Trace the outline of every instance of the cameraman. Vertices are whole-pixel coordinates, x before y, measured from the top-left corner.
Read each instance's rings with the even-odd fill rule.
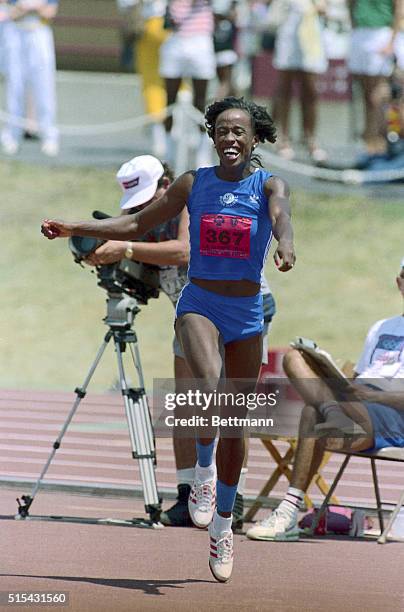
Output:
[[[110,240],[101,245],[97,250],[86,258],[85,262],[91,265],[101,265],[114,263],[125,258],[157,266],[160,268],[160,288],[170,299],[175,306],[181,291],[187,280],[187,268],[189,253],[188,213],[185,207],[180,215],[154,228],[136,242],[126,242]],[[156,158],[150,155],[143,155],[134,158],[122,165],[117,174],[117,179],[124,193],[120,205],[123,214],[131,214],[137,212],[159,198],[174,180],[173,172],[167,164],[163,164]],[[180,518],[180,524],[191,524],[188,514],[187,501],[193,479],[195,460],[195,440],[179,440],[174,437],[174,451],[176,460],[179,500],[184,500],[184,504],[179,506],[182,511],[185,507],[185,516]],[[180,392],[182,379],[191,379],[192,375],[188,368],[178,341],[174,336],[173,350],[174,354],[174,374],[176,383],[175,388],[176,392]],[[181,454],[181,444],[185,445]]]
[[[85,262],[94,265],[101,265],[114,263],[125,258],[161,267],[160,274],[160,282],[162,291],[166,293],[175,305],[179,294],[186,281],[186,277],[189,252],[188,216],[186,208],[179,216],[162,224],[151,230],[138,241],[134,242],[128,242],[109,240],[102,245],[93,253],[86,258]],[[130,214],[138,212],[159,198],[168,189],[174,178],[172,170],[166,164],[162,164],[158,159],[150,155],[143,155],[134,158],[122,165],[117,174],[117,179],[124,193],[120,205],[123,214]]]
[[[102,265],[114,263],[124,259],[134,260],[159,267],[160,290],[164,292],[175,306],[181,291],[187,281],[187,268],[189,253],[188,213],[185,207],[180,215],[152,229],[137,242],[127,242],[110,240],[105,242],[83,261],[91,265]],[[161,196],[168,188],[174,179],[173,173],[169,166],[160,162],[155,156],[143,155],[132,159],[121,166],[116,177],[124,193],[120,203],[122,214],[132,214],[146,207]],[[190,379],[191,375],[178,342],[174,336],[174,368],[176,388],[180,379]]]

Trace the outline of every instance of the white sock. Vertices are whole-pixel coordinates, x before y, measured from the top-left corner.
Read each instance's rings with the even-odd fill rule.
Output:
[[[296,520],[300,509],[303,503],[305,494],[304,491],[298,489],[290,486],[288,489],[284,499],[278,507],[279,510],[284,514],[288,515],[291,519]]]
[[[226,517],[220,516],[215,510],[213,517],[213,528],[215,532],[220,534],[225,533],[231,531],[232,520],[232,516],[228,517]]]
[[[195,468],[193,467],[191,468],[177,469],[176,472],[177,479],[177,483],[178,485],[185,484],[192,486],[195,476]]]
[[[209,481],[213,480],[216,476],[216,467],[214,463],[206,467],[202,467],[197,463],[195,467],[195,479],[203,483]]]
[[[245,494],[246,483],[246,479],[248,471],[248,467],[243,467],[240,474],[239,481],[237,487],[237,493],[242,496],[246,495]]]

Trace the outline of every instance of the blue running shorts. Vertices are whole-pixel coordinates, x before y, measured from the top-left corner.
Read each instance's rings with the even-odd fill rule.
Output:
[[[374,451],[387,447],[404,447],[404,411],[381,404],[369,402],[364,402],[369,414],[373,426],[374,444],[373,448],[367,450]]]
[[[188,283],[183,289],[178,300],[176,310],[176,318],[187,313],[196,313],[208,318],[217,328],[223,339],[224,344],[237,340],[243,340],[262,333],[264,324],[263,317],[263,297],[260,291],[255,296],[235,297],[224,296],[204,289],[192,283]]]

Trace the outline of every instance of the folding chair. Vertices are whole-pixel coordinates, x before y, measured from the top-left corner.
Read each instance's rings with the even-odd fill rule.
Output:
[[[385,543],[394,521],[404,502],[404,489],[396,505],[391,513],[386,527],[384,529],[383,511],[376,466],[376,461],[379,460],[404,462],[404,448],[391,447],[387,447],[375,452],[368,452],[334,451],[331,452],[345,455],[343,462],[333,482],[326,495],[318,513],[315,516],[310,531],[311,536],[317,527],[321,518],[324,513],[333,493],[345,470],[352,456],[370,459],[376,502],[376,510],[378,515],[381,534],[377,541],[381,544]]]
[[[265,484],[260,491],[256,499],[245,515],[244,522],[251,522],[257,511],[263,506],[263,498],[267,498],[283,474],[290,483],[292,472],[291,467],[295,455],[297,444],[297,438],[291,438],[280,436],[272,436],[269,438],[266,436],[256,436],[260,438],[262,443],[274,460],[277,466],[273,471]],[[329,491],[329,486],[321,474],[321,470],[329,460],[331,453],[327,452],[324,456],[323,460],[317,473],[313,478],[310,487],[315,483],[323,495],[327,495]],[[282,456],[275,443],[277,441],[286,442],[289,446],[285,454]],[[308,508],[312,507],[313,503],[308,495],[305,495],[305,503]],[[331,497],[332,503],[338,504],[338,499],[335,496]]]

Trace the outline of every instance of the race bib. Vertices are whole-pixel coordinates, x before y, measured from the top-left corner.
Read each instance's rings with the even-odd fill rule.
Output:
[[[250,255],[250,237],[252,220],[249,218],[227,215],[217,214],[206,214],[201,216],[200,229],[200,255],[232,258],[247,259]]]

